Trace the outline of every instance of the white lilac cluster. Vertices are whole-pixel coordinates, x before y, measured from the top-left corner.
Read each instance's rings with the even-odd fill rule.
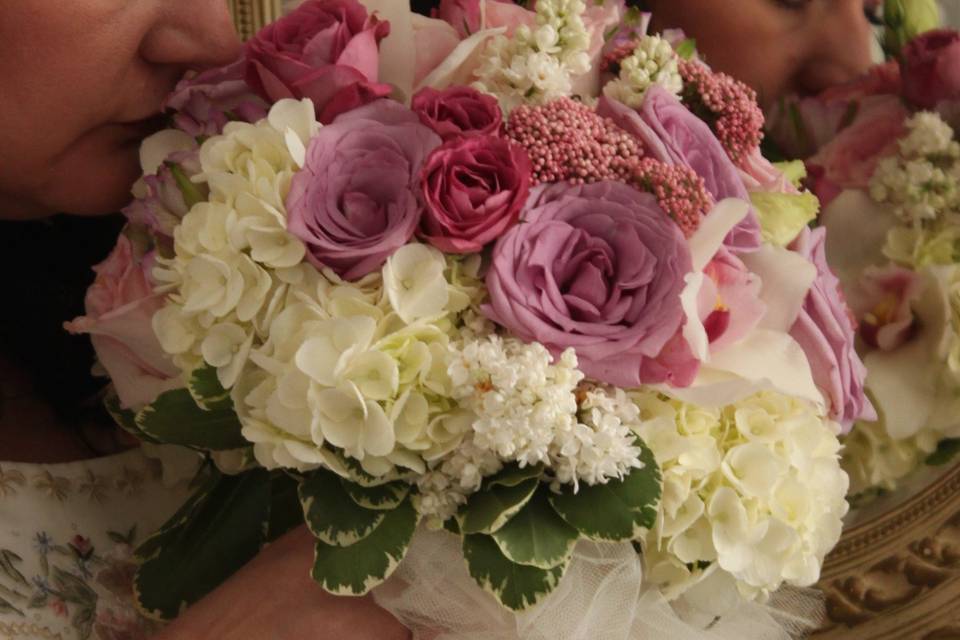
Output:
[[[683,88],[683,80],[679,70],[679,57],[669,42],[659,36],[647,35],[641,39],[633,53],[622,60],[618,77],[604,86],[604,95],[636,109],[640,106],[648,89],[655,84],[678,96]]]
[[[421,513],[446,518],[473,492],[479,489],[482,478],[499,470],[504,463],[516,462],[522,467],[543,463],[557,490],[561,484],[602,484],[613,478],[620,478],[642,465],[634,431],[639,427],[639,410],[623,391],[581,387],[583,375],[577,368],[577,359],[570,349],[555,361],[547,349],[538,343],[525,344],[515,339],[490,335],[451,346],[452,354],[448,371],[451,380],[452,398],[473,416],[471,432],[449,456],[437,462],[419,482]]]
[[[507,113],[519,104],[530,103],[539,104],[572,94],[573,78],[590,71],[590,60],[588,54],[590,35],[582,19],[587,6],[583,0],[539,0],[536,4],[536,24],[532,28],[525,25],[518,27],[512,37],[501,35],[492,38],[483,53],[481,64],[476,73],[478,79],[474,86],[478,89],[496,96]]]
[[[644,546],[647,574],[668,597],[677,597],[698,582],[719,571],[729,573],[743,597],[761,600],[785,583],[807,587],[817,581],[824,556],[837,542],[848,506],[845,497],[849,482],[839,463],[840,446],[833,426],[806,402],[772,392],[762,392],[720,409],[698,407],[649,391],[632,395],[641,410],[642,422],[638,432],[653,451],[663,473],[663,496],[657,526],[648,534]]]
[[[890,204],[898,217],[908,225],[917,226],[935,221],[943,216],[960,215],[960,143],[954,140],[954,131],[937,113],[920,112],[906,121],[908,132],[898,143],[899,151],[895,156],[884,159],[879,163],[870,183],[870,196],[878,202]]]

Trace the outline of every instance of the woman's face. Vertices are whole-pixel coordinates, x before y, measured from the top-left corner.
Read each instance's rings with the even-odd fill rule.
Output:
[[[812,93],[852,79],[865,71],[871,63],[871,28],[864,14],[865,0],[653,0],[649,4],[653,12],[655,29],[679,27],[696,40],[700,52],[712,67],[741,79],[756,89],[765,105],[788,93]]]
[[[228,63],[238,55],[240,46],[224,0],[0,0],[0,218],[38,217],[56,212],[92,214],[116,211],[129,200],[129,188],[139,175],[138,150],[141,139],[158,129],[160,104],[186,70]]]

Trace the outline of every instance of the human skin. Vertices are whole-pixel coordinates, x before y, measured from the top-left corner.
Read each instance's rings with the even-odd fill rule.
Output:
[[[697,42],[698,49],[711,67],[737,77],[757,90],[762,103],[768,105],[778,98],[791,93],[812,94],[853,79],[868,69],[871,63],[870,46],[871,28],[864,14],[864,0],[650,0],[645,6],[653,11],[653,29],[680,28]]]
[[[0,198],[0,219],[36,218],[59,212],[91,215],[119,210],[129,199],[129,187],[139,177],[138,149],[142,138],[158,129],[161,102],[185,71],[228,63],[239,54],[240,43],[224,0],[31,0],[0,2]]]

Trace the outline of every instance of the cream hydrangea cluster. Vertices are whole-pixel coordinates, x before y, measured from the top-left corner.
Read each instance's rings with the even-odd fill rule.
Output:
[[[623,59],[619,64],[620,69],[618,77],[605,85],[604,92],[606,96],[633,108],[638,108],[642,103],[647,90],[654,85],[659,85],[677,96],[683,89],[683,81],[679,68],[679,57],[669,42],[657,35],[648,35],[641,38],[632,54]]]
[[[762,392],[720,409],[697,407],[651,391],[632,395],[641,410],[642,422],[638,432],[653,451],[663,473],[663,496],[657,525],[646,537],[644,548],[648,575],[668,597],[677,597],[700,580],[719,570],[731,575],[744,598],[762,599],[785,583],[807,587],[817,581],[824,556],[837,542],[848,506],[845,497],[849,482],[839,463],[840,445],[835,434],[836,429],[808,403],[773,392]]]
[[[292,178],[302,162],[306,143],[319,128],[310,101],[282,100],[271,109],[269,117],[255,124],[233,122],[227,125],[222,135],[209,138],[200,148],[201,172],[193,180],[209,186],[209,198],[191,208],[174,232],[174,256],[160,259],[154,276],[172,291],[167,306],[154,317],[154,328],[165,351],[183,371],[189,372],[206,365],[216,368],[221,384],[228,389],[235,384],[256,341],[265,339],[271,323],[290,298],[312,288],[316,276],[301,264],[306,251],[301,241],[287,232],[284,202]]]
[[[896,439],[890,436],[886,427],[882,422],[874,423],[858,423],[844,439],[842,465],[850,478],[850,496],[858,496],[877,489],[893,491],[903,479],[920,467],[928,456],[936,450],[938,442],[945,436],[938,431],[924,428],[910,438]]]
[[[511,37],[500,35],[492,38],[484,50],[481,63],[476,73],[478,80],[474,85],[477,89],[497,96],[505,113],[522,104],[541,104],[560,97],[568,96],[572,93],[573,78],[590,70],[590,60],[588,54],[590,35],[582,19],[587,6],[583,0],[539,0],[536,4],[536,25],[532,28],[522,24]]]
[[[448,369],[453,399],[472,416],[472,432],[450,455],[434,464],[432,470],[420,482],[421,512],[446,518],[479,487],[483,477],[496,472],[506,463],[516,462],[522,467],[544,463],[558,490],[560,484],[600,484],[625,475],[632,469],[642,466],[634,432],[639,426],[639,410],[623,391],[582,387],[583,375],[577,368],[577,359],[570,349],[555,360],[547,349],[539,343],[527,344],[515,339],[489,335],[451,345],[451,359]]]
[[[921,111],[906,121],[908,132],[898,143],[899,153],[879,163],[870,183],[870,196],[878,202],[890,204],[900,219],[912,227],[934,222],[943,217],[960,215],[960,144],[954,138],[954,131],[938,114]]]

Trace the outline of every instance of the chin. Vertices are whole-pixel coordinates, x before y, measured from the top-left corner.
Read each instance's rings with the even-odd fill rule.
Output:
[[[46,207],[52,211],[76,215],[91,216],[117,213],[132,200],[131,187],[141,174],[139,163],[138,145],[131,145],[127,148],[115,149],[110,154],[92,154],[88,157],[75,156],[57,170],[58,176],[51,183],[52,187],[44,197]]]

